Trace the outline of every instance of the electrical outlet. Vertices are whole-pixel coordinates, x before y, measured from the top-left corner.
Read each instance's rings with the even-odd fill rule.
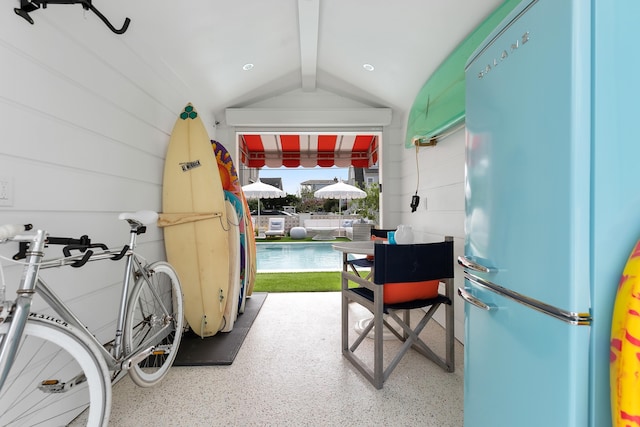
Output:
[[[6,206],[8,207],[13,206],[13,178],[5,176],[0,176],[0,206]]]

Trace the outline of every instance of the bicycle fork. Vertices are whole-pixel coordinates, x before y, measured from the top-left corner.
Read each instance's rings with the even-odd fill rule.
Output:
[[[8,332],[0,344],[0,391],[9,374],[9,370],[13,364],[22,335],[24,331],[31,307],[32,300],[39,271],[39,265],[44,255],[43,251],[46,239],[46,233],[42,230],[38,230],[35,236],[21,237],[16,235],[15,240],[31,242],[27,256],[27,263],[17,292],[17,296],[10,321]],[[0,303],[5,304],[11,304],[7,300]]]

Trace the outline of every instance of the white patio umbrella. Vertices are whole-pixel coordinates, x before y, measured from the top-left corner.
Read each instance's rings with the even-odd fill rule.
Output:
[[[265,198],[279,198],[287,196],[285,192],[276,187],[262,182],[261,182],[259,178],[256,182],[243,186],[242,189],[247,199],[258,199],[258,212],[257,229],[259,235],[260,221],[260,199]]]
[[[366,192],[356,187],[340,181],[322,188],[314,192],[314,196],[318,198],[333,199],[339,199],[339,215],[341,215],[341,199],[360,199],[366,197]],[[340,221],[338,229],[340,229],[342,221]]]

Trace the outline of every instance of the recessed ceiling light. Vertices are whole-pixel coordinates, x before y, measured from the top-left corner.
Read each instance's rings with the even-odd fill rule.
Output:
[[[246,63],[248,64],[243,65],[242,69],[245,71],[248,71],[253,69],[254,68],[254,64],[250,63]]]
[[[374,71],[375,67],[373,65],[366,63],[364,65],[363,63],[363,68],[367,71]]]

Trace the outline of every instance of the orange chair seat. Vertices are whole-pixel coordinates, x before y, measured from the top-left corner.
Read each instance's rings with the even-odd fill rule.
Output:
[[[430,281],[410,282],[388,283],[384,284],[384,293],[383,302],[386,304],[393,304],[415,300],[419,300],[435,298],[438,294],[440,280],[430,280]]]

